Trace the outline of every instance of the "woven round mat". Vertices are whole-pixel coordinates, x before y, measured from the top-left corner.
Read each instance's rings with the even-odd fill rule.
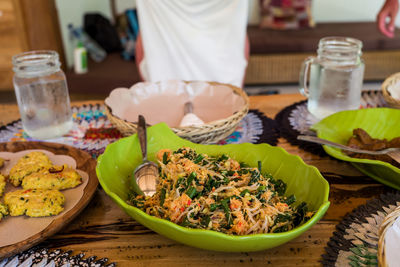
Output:
[[[243,143],[247,142],[256,144],[265,143],[275,146],[277,145],[279,136],[279,132],[276,121],[266,116],[261,112],[252,108],[246,116],[239,124],[234,133],[229,136],[223,140],[219,141],[218,144],[230,144],[237,143],[235,144]]]
[[[318,121],[314,116],[310,114],[307,108],[307,99],[293,104],[284,108],[276,115],[275,119],[281,136],[285,138],[288,142],[316,155],[321,156],[326,155],[321,145],[311,143],[297,140],[297,136],[301,134],[304,135],[317,135],[309,128]],[[361,104],[361,108],[386,107],[387,105],[380,90],[372,90],[362,92]]]
[[[72,251],[64,251],[60,249],[52,250],[38,246],[33,248],[32,248],[25,252],[19,254],[12,257],[0,260],[0,266],[13,267],[22,266],[27,267],[32,266],[39,267],[43,266],[47,267],[54,266],[78,266],[115,267],[117,263],[109,263],[109,260],[106,258],[97,258],[96,256],[86,257],[84,253],[72,256]]]
[[[377,256],[378,242],[379,236],[378,231],[380,226],[386,215],[393,211],[396,207],[400,206],[400,191],[396,191],[383,194],[377,199],[370,200],[364,205],[358,207],[344,217],[342,221],[336,226],[336,230],[333,234],[325,249],[326,254],[322,255],[321,263],[325,266],[374,266],[378,265]]]
[[[45,141],[67,144],[84,150],[96,157],[104,152],[106,146],[122,137],[122,135],[110,122],[107,118],[105,112],[105,107],[102,105],[84,105],[77,107],[73,107],[73,128],[69,133],[61,137],[47,140]],[[248,114],[244,117],[232,134],[226,138],[218,142],[219,145],[249,142],[250,143],[267,143],[272,145],[276,145],[278,141],[279,133],[276,122],[272,119],[267,117],[257,110],[250,110]],[[21,120],[17,120],[12,122],[5,126],[0,127],[0,142],[17,141],[37,141],[26,134],[22,128]]]

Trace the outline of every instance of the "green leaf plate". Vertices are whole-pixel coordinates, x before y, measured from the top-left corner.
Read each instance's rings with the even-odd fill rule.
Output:
[[[257,161],[262,160],[262,171],[271,173],[275,178],[281,179],[287,183],[287,195],[294,194],[299,202],[304,201],[309,205],[310,210],[316,211],[315,215],[307,222],[287,232],[279,233],[258,234],[242,236],[235,236],[208,230],[186,228],[165,220],[151,216],[127,203],[129,189],[132,185],[130,176],[134,170],[140,163],[142,159],[138,139],[136,134],[108,145],[105,151],[98,159],[96,170],[99,181],[106,193],[129,215],[140,223],[154,231],[169,238],[188,245],[209,250],[236,252],[256,251],[275,247],[295,238],[307,230],[319,220],[326,212],[330,204],[328,200],[329,190],[329,185],[316,168],[305,164],[300,157],[288,154],[284,149],[264,144],[253,145],[248,143],[236,145],[206,145],[194,144],[175,135],[166,124],[160,123],[148,128],[148,145],[149,159],[155,161],[155,153],[162,148],[174,150],[184,146],[191,147],[200,153],[206,153],[210,155],[227,154],[239,161],[245,162],[251,166],[257,166]]]
[[[311,127],[311,129],[315,130],[320,138],[339,143],[346,144],[348,140],[352,135],[353,128],[362,128],[374,138],[384,139],[385,138],[389,140],[400,136],[400,110],[388,108],[367,108],[369,109],[352,110],[339,112],[325,118]],[[400,190],[400,169],[388,163],[382,161],[374,160],[353,158],[346,155],[339,149],[324,145],[323,148],[331,156],[341,160],[350,162],[358,169],[365,174],[378,181],[393,188]]]

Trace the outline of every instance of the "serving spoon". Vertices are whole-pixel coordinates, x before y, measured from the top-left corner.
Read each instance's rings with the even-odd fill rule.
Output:
[[[147,159],[147,135],[145,118],[141,115],[139,115],[138,120],[138,126],[137,133],[139,141],[143,159],[141,164],[134,170],[134,176],[136,183],[145,196],[151,196],[155,194],[159,178],[159,173],[157,164]]]
[[[189,101],[184,104],[184,116],[181,121],[179,125],[179,127],[195,126],[199,126],[204,124],[204,120],[203,122],[197,115],[193,113],[193,103],[190,101]]]
[[[316,143],[323,145],[327,145],[345,150],[356,153],[375,155],[387,155],[394,159],[396,161],[400,163],[400,148],[388,148],[381,150],[373,151],[369,150],[365,150],[354,148],[344,145],[316,137],[317,136],[300,135],[296,138],[299,140],[311,142]]]

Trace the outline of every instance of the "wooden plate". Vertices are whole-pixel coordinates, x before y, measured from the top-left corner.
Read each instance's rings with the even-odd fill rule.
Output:
[[[81,170],[87,173],[89,176],[88,182],[86,186],[83,190],[83,195],[72,209],[61,215],[56,217],[48,226],[38,233],[35,234],[24,240],[14,244],[0,247],[0,258],[11,256],[27,249],[39,243],[57,232],[62,228],[73,220],[87,205],[93,196],[98,185],[98,180],[95,171],[96,161],[86,152],[70,146],[62,144],[45,142],[10,142],[6,143],[0,143],[0,151],[5,152],[16,152],[25,150],[38,149],[46,150],[58,155],[67,155],[75,159],[77,165],[77,169]]]

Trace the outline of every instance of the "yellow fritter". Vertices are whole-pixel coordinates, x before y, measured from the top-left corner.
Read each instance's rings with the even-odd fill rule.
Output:
[[[0,197],[3,195],[6,184],[5,178],[1,173],[0,175]]]
[[[0,222],[2,219],[3,218],[8,215],[8,210],[7,206],[1,203],[0,204]]]
[[[53,165],[47,155],[42,152],[30,152],[18,160],[18,162],[14,165],[10,171],[8,180],[15,186],[19,186],[21,183],[24,177],[30,174],[38,171],[44,168],[49,168]]]
[[[63,206],[65,201],[65,197],[60,191],[56,190],[50,190],[30,189],[26,190],[22,189],[7,193],[6,192],[4,199],[4,203],[8,206],[9,214],[12,216],[18,216],[26,214],[27,216],[34,217],[40,217],[57,215],[64,210]]]
[[[28,175],[24,177],[21,184],[24,189],[54,189],[61,190],[75,187],[82,183],[82,178],[75,169],[72,168],[65,165],[61,166],[54,166],[49,169],[44,169],[34,173]]]
[[[6,161],[4,159],[0,157],[0,167],[1,169],[4,165],[4,161]]]

